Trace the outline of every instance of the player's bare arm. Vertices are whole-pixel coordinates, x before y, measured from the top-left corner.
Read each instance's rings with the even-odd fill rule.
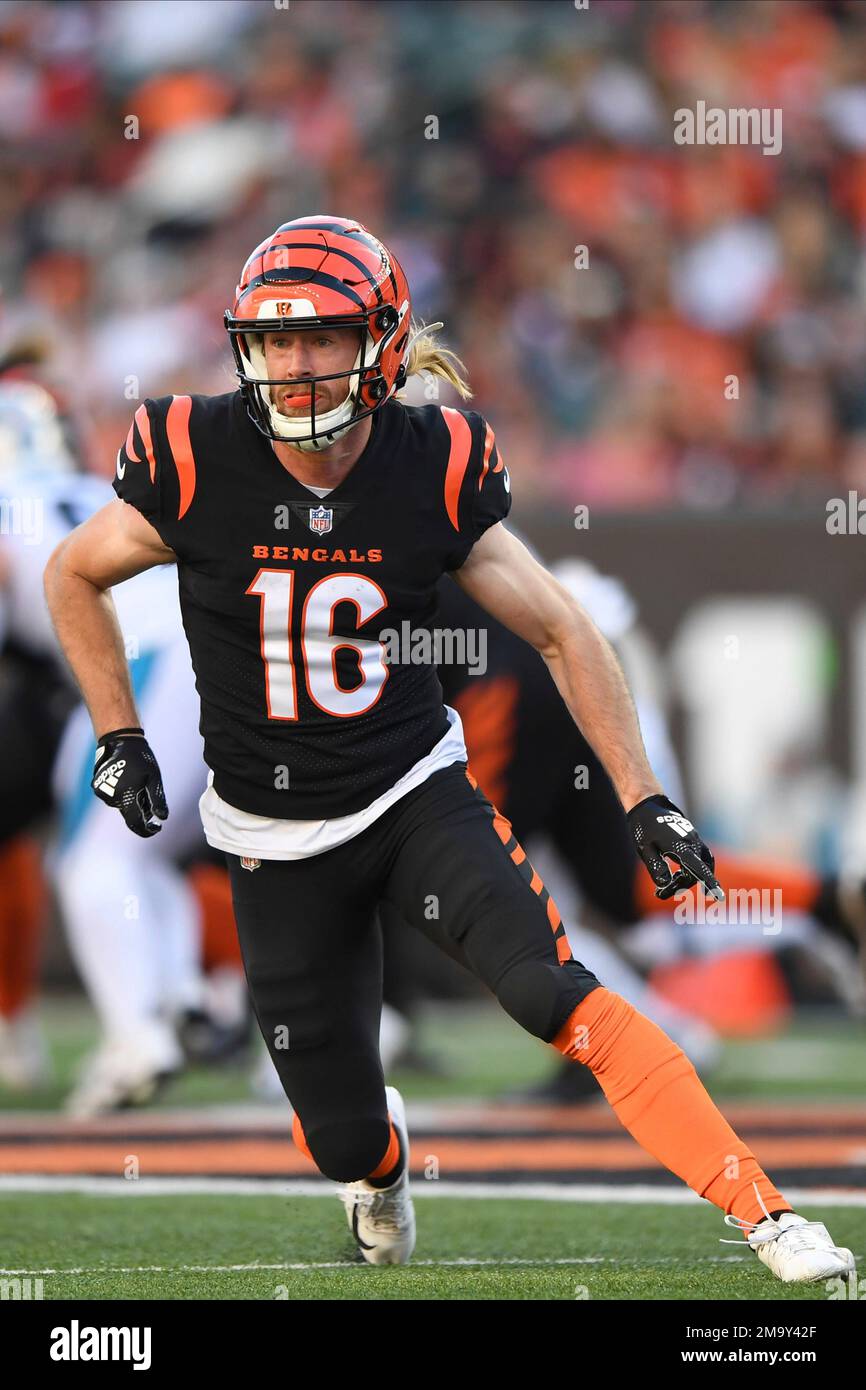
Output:
[[[605,767],[629,819],[638,851],[657,887],[659,897],[669,897],[700,879],[715,897],[724,897],[714,875],[714,859],[690,822],[666,797],[647,759],[634,703],[618,660],[609,643],[577,600],[534,558],[520,540],[499,523],[486,530],[454,577],[464,590],[496,618],[536,648],[543,657],[572,716]],[[664,860],[672,859],[681,867],[673,876]]]
[[[476,543],[464,565],[453,575],[463,589],[501,622],[536,648],[541,653],[569,710],[604,765],[626,811],[646,797],[664,793],[646,757],[634,704],[622,671],[611,646],[581,605],[531,554],[523,543],[500,523],[491,527]]]

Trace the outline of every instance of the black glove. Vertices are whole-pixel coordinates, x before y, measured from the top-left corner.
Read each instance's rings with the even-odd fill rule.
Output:
[[[698,881],[702,882],[711,897],[724,902],[724,893],[714,876],[715,861],[713,856],[685,815],[666,796],[656,795],[644,799],[629,811],[627,818],[639,854],[657,888],[656,897],[666,899],[693,886]],[[674,859],[682,868],[673,875],[666,858]]]
[[[120,729],[99,737],[91,786],[96,795],[109,806],[119,809],[129,829],[143,837],[151,837],[162,828],[156,819],[166,820],[168,812],[160,771],[155,757],[140,729]]]

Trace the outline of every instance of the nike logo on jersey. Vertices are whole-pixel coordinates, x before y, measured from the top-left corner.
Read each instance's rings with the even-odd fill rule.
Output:
[[[658,823],[668,825],[677,833],[684,836],[694,832],[695,828],[691,822],[681,815],[669,814],[657,817]]]
[[[123,479],[126,467],[126,462],[125,460],[121,466],[121,458],[122,450],[119,448],[117,457],[116,466],[117,478]]]
[[[126,759],[119,759],[100,771],[94,780],[94,790],[99,790],[109,796],[113,796],[118,782],[126,764]]]

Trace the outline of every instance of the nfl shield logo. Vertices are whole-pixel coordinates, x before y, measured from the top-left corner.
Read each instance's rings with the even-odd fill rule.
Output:
[[[321,507],[310,509],[309,518],[309,524],[312,531],[322,534],[332,530],[333,509]]]
[[[240,861],[241,867],[247,870],[252,871],[260,867],[261,863],[260,859],[245,856],[241,856]]]

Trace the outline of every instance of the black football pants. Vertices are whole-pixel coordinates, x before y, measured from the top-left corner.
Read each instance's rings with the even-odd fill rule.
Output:
[[[236,855],[227,855],[238,933],[251,997],[262,1034],[319,1169],[341,1183],[366,1177],[379,1163],[389,1143],[389,1129],[378,1040],[382,993],[382,947],[375,907],[382,901],[476,975],[493,992],[504,1009],[531,1034],[551,1042],[577,1005],[600,983],[588,969],[572,959],[556,909],[505,821],[469,779],[463,762],[438,772],[398,801],[365,831],[335,849],[298,861],[265,860],[250,872]]]

